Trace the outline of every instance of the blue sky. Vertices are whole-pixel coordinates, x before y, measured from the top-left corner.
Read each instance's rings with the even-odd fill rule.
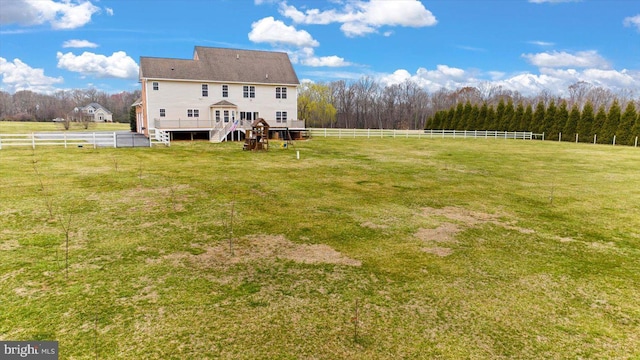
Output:
[[[51,93],[57,90],[92,87],[110,93],[139,89],[137,77],[140,56],[191,58],[195,45],[289,52],[299,79],[315,81],[354,80],[368,76],[387,85],[411,79],[431,92],[444,88],[501,86],[530,95],[545,90],[564,95],[568,86],[579,81],[640,97],[640,0],[379,0],[335,0],[331,1],[273,0],[0,0],[0,90],[12,93],[21,90]]]

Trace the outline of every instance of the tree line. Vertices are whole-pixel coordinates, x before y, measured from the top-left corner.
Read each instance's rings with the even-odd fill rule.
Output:
[[[577,132],[582,141],[593,141],[593,135],[598,133],[599,141],[610,143],[614,134],[620,141],[639,132],[635,128],[640,101],[631,91],[615,91],[584,82],[575,83],[567,88],[563,97],[544,90],[534,95],[526,96],[518,92],[487,83],[476,87],[464,87],[453,90],[445,89],[429,92],[411,80],[387,86],[366,76],[356,81],[341,80],[327,83],[304,83],[299,87],[298,102],[298,118],[306,120],[307,127],[415,129],[498,130],[544,132],[549,139],[557,139],[561,131],[563,140],[574,140]],[[635,112],[636,120],[632,119]]]
[[[75,108],[85,106],[91,103],[98,103],[112,112],[113,122],[129,122],[129,113],[131,105],[142,95],[139,90],[131,92],[124,91],[116,94],[109,94],[92,88],[88,89],[60,90],[52,94],[45,94],[37,93],[27,90],[18,91],[12,94],[0,90],[0,120],[19,121],[51,121],[56,118],[69,118]]]
[[[425,128],[432,129],[518,131],[528,131],[545,134],[545,139],[567,141],[595,142],[605,144],[612,144],[615,136],[615,144],[634,145],[636,137],[640,135],[640,122],[634,101],[628,101],[623,112],[618,99],[614,99],[608,110],[603,104],[596,111],[592,102],[588,99],[582,108],[575,102],[570,109],[566,100],[561,100],[558,105],[553,98],[547,106],[541,101],[536,104],[535,109],[530,102],[526,106],[521,102],[516,106],[510,98],[506,103],[501,98],[496,106],[489,105],[485,102],[480,106],[469,101],[446,110],[440,110],[427,120]]]

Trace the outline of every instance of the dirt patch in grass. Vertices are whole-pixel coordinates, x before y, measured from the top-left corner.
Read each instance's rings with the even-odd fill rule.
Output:
[[[426,229],[422,228],[417,231],[414,236],[424,241],[431,241],[440,243],[453,242],[457,242],[455,239],[455,235],[460,231],[460,227],[458,225],[450,223],[442,223],[438,228],[432,229]]]
[[[473,211],[458,207],[449,206],[440,209],[432,208],[423,208],[422,215],[426,217],[444,217],[457,223],[466,228],[472,227],[484,224],[492,224],[503,227],[506,229],[517,231],[526,234],[536,233],[534,230],[520,227],[517,226],[512,222],[502,220],[503,215],[499,214],[492,214]]]
[[[8,240],[1,243],[0,244],[0,251],[10,251],[19,248],[20,246],[19,242],[16,240]]]
[[[436,243],[457,243],[455,238],[458,233],[466,228],[470,228],[484,224],[493,224],[507,229],[516,231],[527,234],[535,233],[534,230],[519,227],[510,222],[502,221],[500,215],[472,211],[463,208],[449,206],[440,209],[432,208],[426,208],[422,209],[422,215],[429,218],[446,218],[448,222],[443,222],[435,229],[420,228],[413,236],[423,241],[429,245]],[[449,248],[436,246],[430,246],[422,249],[423,251],[440,256],[448,256],[454,251]]]
[[[360,266],[361,262],[344,255],[327,245],[321,244],[295,244],[281,235],[254,235],[233,240],[232,247],[227,241],[216,246],[210,246],[202,247],[203,253],[196,255],[186,252],[175,253],[164,256],[163,258],[170,261],[179,263],[186,259],[200,266],[215,266],[216,264],[243,263],[268,259],[283,259],[308,264],[331,264],[353,266]]]
[[[421,249],[425,252],[436,255],[441,257],[445,257],[450,255],[454,252],[451,248],[439,247],[428,247]]]
[[[373,229],[384,229],[388,228],[388,226],[383,224],[377,224],[370,221],[366,221],[361,224],[362,227],[365,227]]]

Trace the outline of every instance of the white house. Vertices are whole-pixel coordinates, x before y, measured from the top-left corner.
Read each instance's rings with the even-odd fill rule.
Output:
[[[273,134],[294,133],[297,137],[305,130],[304,121],[297,120],[297,89],[299,82],[287,53],[196,46],[192,59],[140,57],[140,81],[142,85],[142,98],[135,103],[137,116],[137,131],[148,136],[152,133],[169,133],[172,138],[205,138],[217,143],[232,138],[241,139],[254,120],[262,118],[269,123]]]
[[[112,122],[112,112],[105,108],[101,105],[97,103],[91,103],[83,107],[78,107],[74,108],[74,114],[72,114],[72,117],[80,120],[85,119],[89,119],[96,122]]]

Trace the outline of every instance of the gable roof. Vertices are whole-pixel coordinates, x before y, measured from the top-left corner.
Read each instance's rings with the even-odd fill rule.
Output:
[[[209,106],[212,107],[216,106],[223,107],[236,107],[238,106],[226,100],[222,100],[220,101],[215,103]]]
[[[80,109],[84,111],[90,109],[88,108],[92,108],[95,110],[100,110],[100,109],[109,114],[111,114],[113,113],[101,105],[95,102],[79,108]]]
[[[285,84],[298,85],[299,81],[287,54],[282,52],[276,52],[219,48],[196,46],[194,50],[194,56],[192,60],[167,58],[140,57],[140,79],[167,79],[260,84]]]

